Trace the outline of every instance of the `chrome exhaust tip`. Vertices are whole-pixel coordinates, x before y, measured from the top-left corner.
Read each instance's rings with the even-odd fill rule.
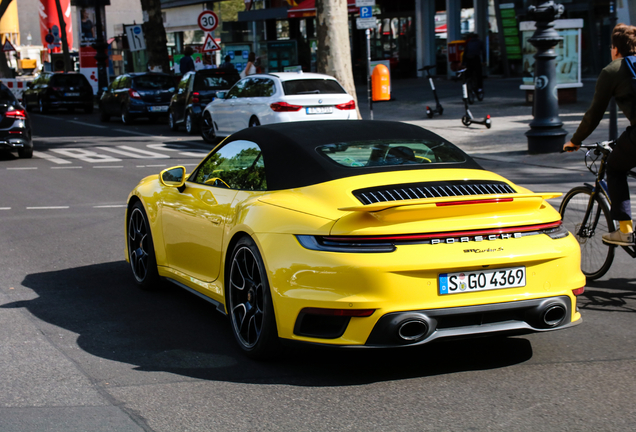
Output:
[[[398,330],[398,334],[399,338],[405,341],[411,342],[420,340],[424,338],[428,332],[429,328],[428,324],[425,321],[416,319],[415,320],[411,319],[403,322],[399,325]]]
[[[544,325],[548,327],[555,327],[562,323],[566,316],[566,308],[561,304],[551,304],[545,308],[541,314],[541,320]]]

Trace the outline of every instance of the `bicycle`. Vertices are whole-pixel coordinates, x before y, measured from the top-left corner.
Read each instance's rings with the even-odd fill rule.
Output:
[[[594,280],[603,276],[609,269],[613,261],[615,254],[616,245],[605,244],[602,240],[602,234],[618,229],[610,214],[610,208],[611,202],[605,177],[607,160],[616,141],[610,140],[587,145],[583,144],[579,147],[586,149],[585,162],[586,166],[596,177],[594,184],[586,183],[582,186],[575,187],[566,194],[559,209],[564,226],[574,235],[580,244],[581,252],[581,267],[588,280]],[[636,258],[636,246],[621,246],[632,258]],[[630,171],[627,176],[636,178],[636,172]]]

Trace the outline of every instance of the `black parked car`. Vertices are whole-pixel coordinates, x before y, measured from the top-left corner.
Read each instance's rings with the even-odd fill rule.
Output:
[[[186,131],[190,134],[194,133],[198,131],[202,112],[206,105],[214,99],[217,91],[226,90],[230,89],[240,78],[239,74],[236,70],[218,69],[205,69],[203,70],[189,72],[184,75],[178,85],[177,93],[173,95],[170,103],[169,114],[169,124],[172,130],[177,130],[181,124],[185,125]]]
[[[66,108],[71,111],[77,108],[82,108],[85,112],[90,113],[93,111],[93,90],[91,85],[84,75],[77,73],[64,73],[42,72],[33,82],[27,83],[27,88],[24,92],[22,98],[24,107],[29,111],[35,107],[42,113],[46,113],[49,109]]]
[[[111,116],[121,116],[122,122],[128,124],[133,122],[135,118],[146,117],[152,120],[167,115],[171,98],[175,91],[175,78],[171,75],[160,73],[144,72],[146,73],[131,73],[122,75],[116,78],[102,94],[99,104],[102,122],[108,121]]]
[[[24,108],[10,90],[4,85],[0,83],[0,150],[17,151],[20,158],[31,158],[33,154],[33,146],[31,132],[31,122],[29,117]]]

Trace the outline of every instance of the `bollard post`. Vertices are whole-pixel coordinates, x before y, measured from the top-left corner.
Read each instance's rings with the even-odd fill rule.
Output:
[[[560,152],[565,141],[566,131],[562,128],[563,124],[558,115],[558,100],[556,84],[556,54],[554,48],[562,39],[554,28],[554,22],[564,11],[563,5],[549,1],[537,6],[529,6],[528,11],[529,19],[536,21],[536,31],[528,41],[537,48],[534,76],[535,87],[533,112],[534,118],[530,125],[530,130],[525,133],[528,140],[528,151],[530,154]]]

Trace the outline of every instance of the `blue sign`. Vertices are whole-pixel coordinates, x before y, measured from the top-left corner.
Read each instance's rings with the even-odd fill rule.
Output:
[[[360,7],[360,17],[363,18],[371,18],[373,15],[373,7],[371,6],[367,6],[363,7]]]

